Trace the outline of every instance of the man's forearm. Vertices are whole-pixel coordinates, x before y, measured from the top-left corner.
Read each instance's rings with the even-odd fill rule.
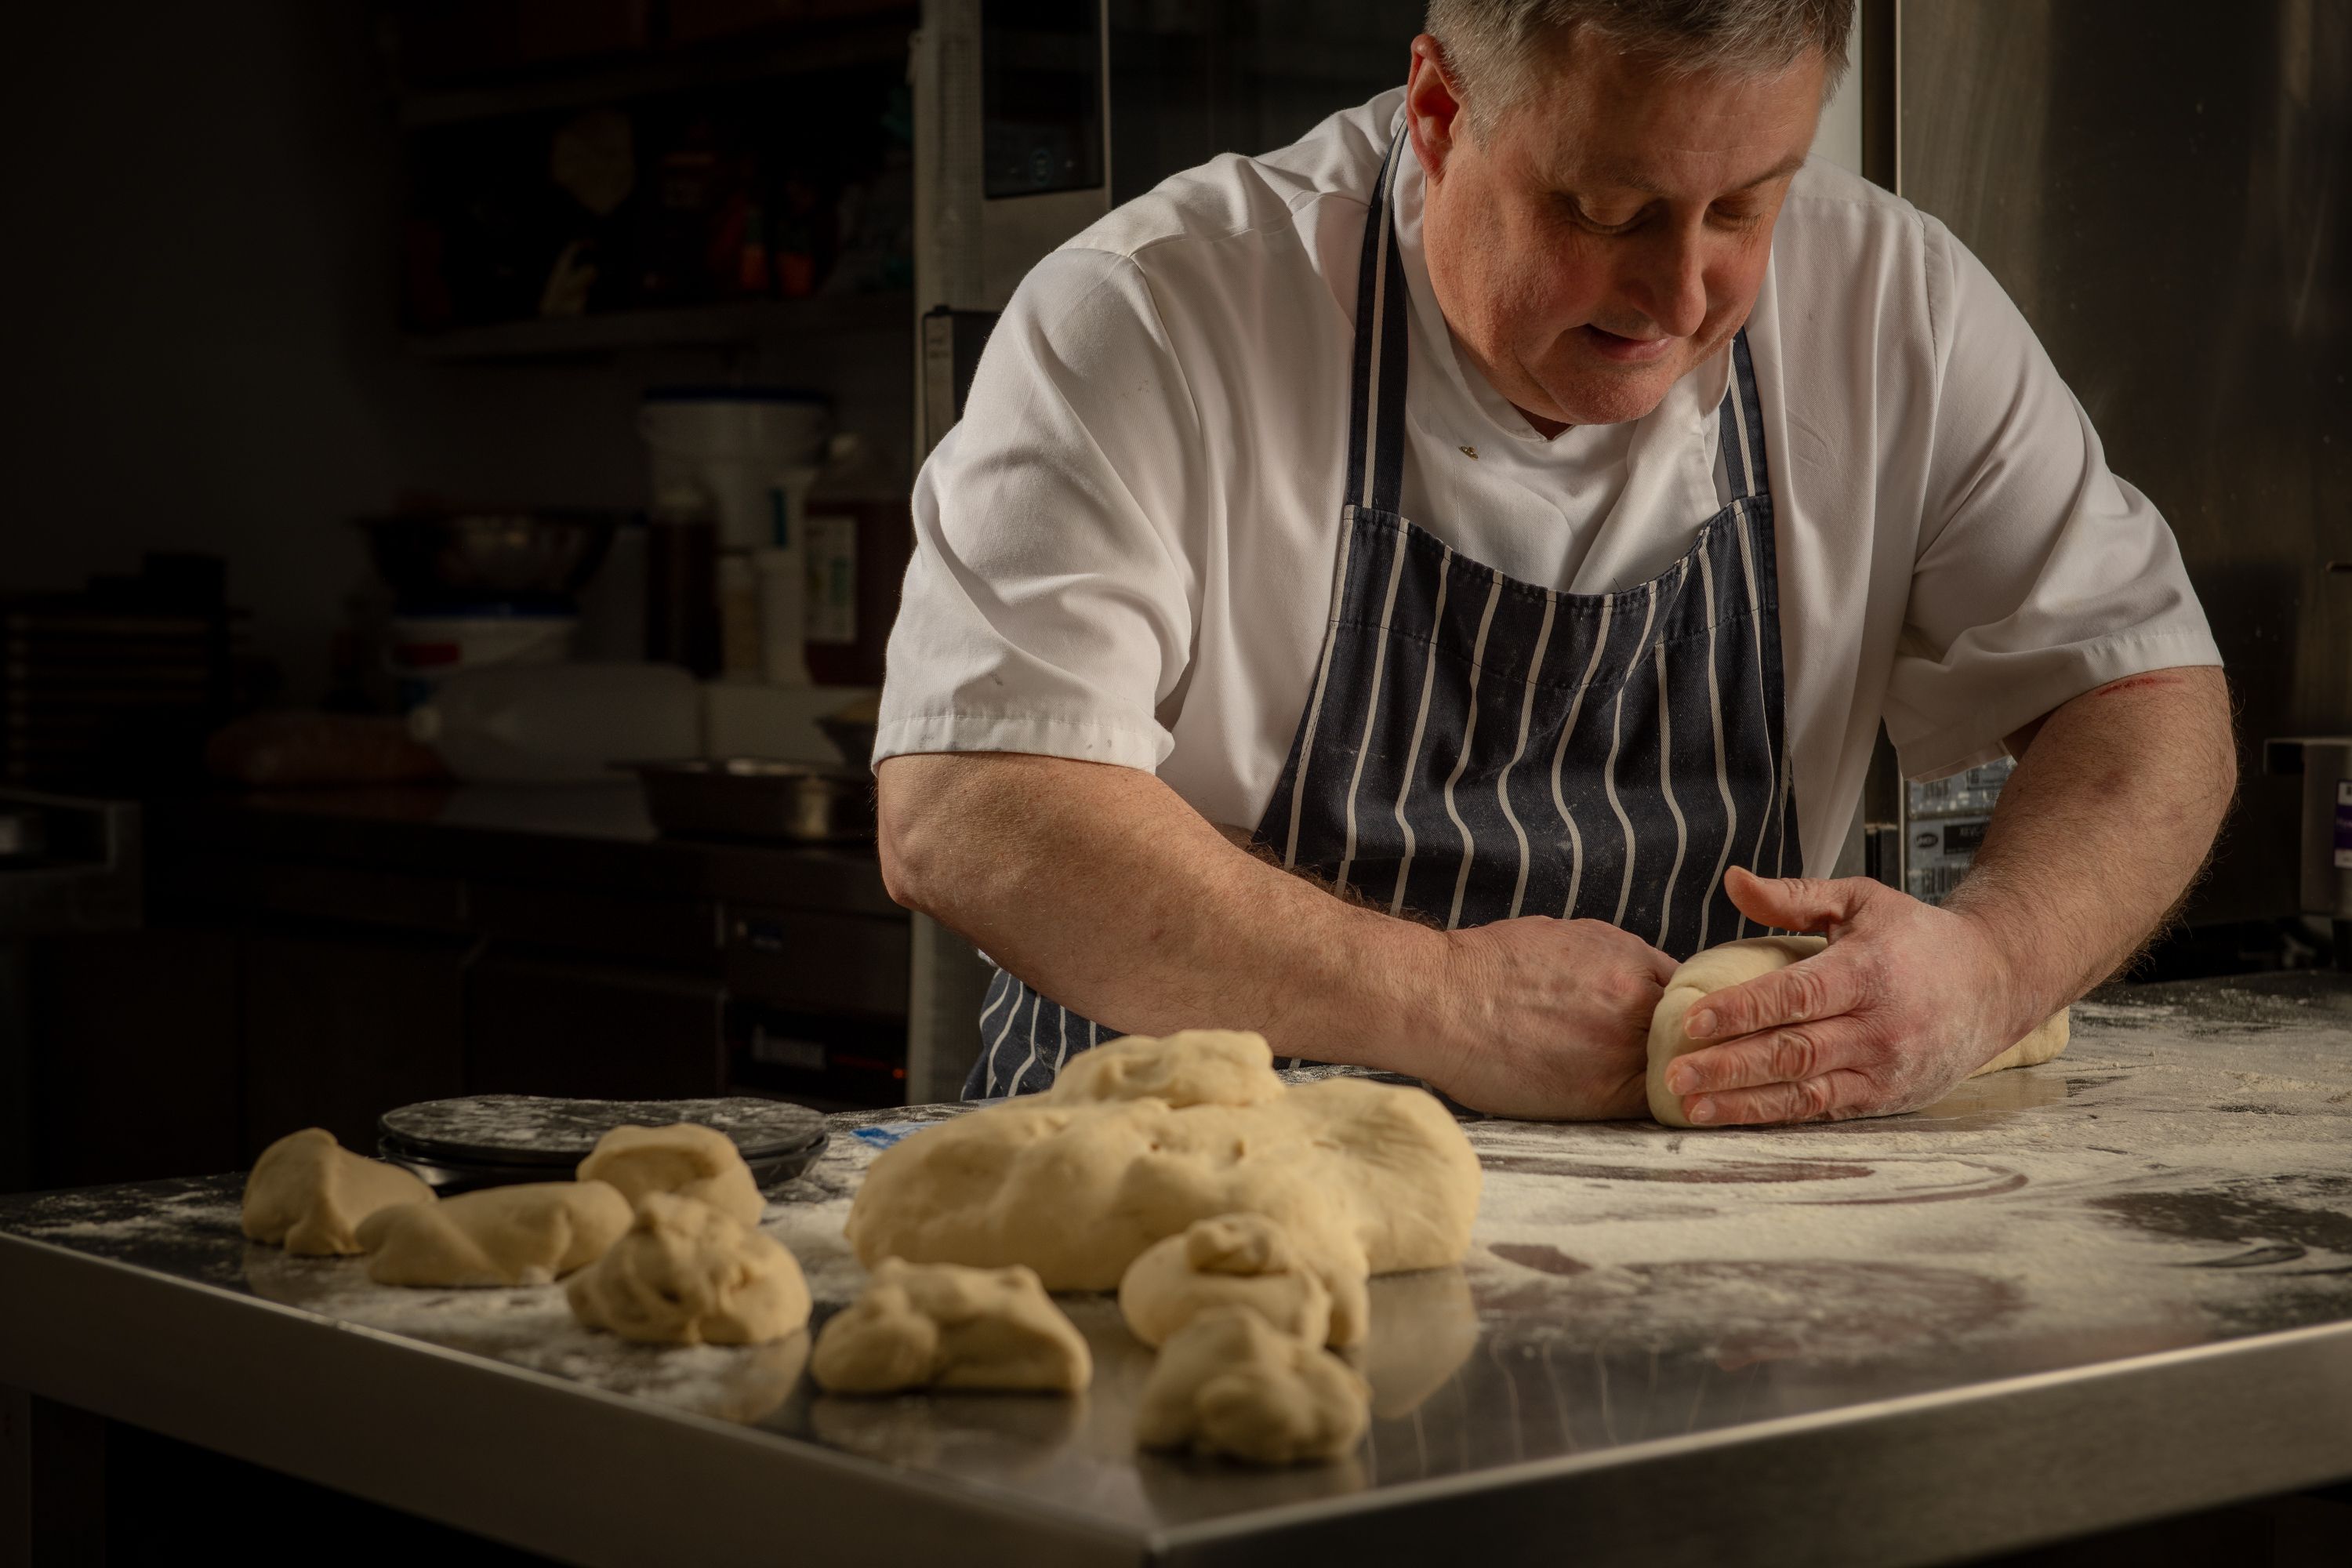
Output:
[[[2109,684],[2068,702],[2037,727],[2003,793],[1972,872],[1945,904],[1979,923],[2014,976],[2011,1024],[2017,1035],[2125,965],[2174,907],[2200,868],[2235,788],[2235,756],[2226,685],[2218,668],[2162,669]]]
[[[1156,778],[1133,769],[1005,752],[893,757],[879,771],[883,867],[893,895],[962,933],[1058,1003],[1121,1032],[1160,1033],[1189,1026],[1256,1028],[1278,1052],[1415,1072],[1417,1021],[1445,953],[1439,933],[1342,900],[1243,851]]]

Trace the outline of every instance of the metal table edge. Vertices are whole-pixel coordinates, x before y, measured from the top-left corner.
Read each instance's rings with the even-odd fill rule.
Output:
[[[1091,1520],[691,1412],[658,1405],[552,1375],[22,1236],[0,1234],[0,1383],[549,1556],[580,1563],[829,1562],[897,1563],[940,1552],[956,1561],[1131,1565],[1148,1561],[1147,1542]],[[372,1403],[363,1425],[347,1409],[346,1391],[364,1386]],[[231,1380],[257,1391],[249,1401],[226,1395]],[[582,1400],[597,1411],[593,1434],[583,1429]]]
[[[1569,1537],[1581,1560],[1664,1564],[1896,1564],[1948,1563],[2352,1479],[2352,1321],[2182,1348],[1433,1479],[1156,1531],[1150,1541],[1154,1563],[1192,1565],[1291,1563],[1310,1540],[1315,1552],[1404,1562],[1475,1544],[1486,1561],[1555,1562]]]

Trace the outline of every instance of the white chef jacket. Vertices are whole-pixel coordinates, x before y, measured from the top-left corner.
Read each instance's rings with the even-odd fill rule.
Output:
[[[891,641],[875,754],[992,751],[1055,755],[1153,771],[1212,822],[1255,826],[1283,767],[1318,660],[1339,540],[1359,252],[1369,195],[1403,110],[1397,89],[1264,157],[1221,156],[1118,208],[1041,262],[1016,290],[978,365],[963,416],[924,465],[914,495],[917,546]],[[2097,685],[2153,668],[2221,662],[2168,527],[2148,500],[2107,469],[2098,437],[2010,299],[1940,222],[1818,158],[1793,180],[1749,324],[1770,466],[1789,749],[1806,874],[1828,875],[1843,843],[1883,718],[1908,777],[1931,780],[2003,754],[2003,736]],[[1394,206],[1412,309],[1402,511],[1457,551],[1529,584],[1583,595],[1619,591],[1667,571],[1729,497],[1715,430],[1729,373],[1728,347],[1682,378],[1647,417],[1541,437],[1456,351],[1429,283],[1420,239],[1425,179],[1407,142]]]

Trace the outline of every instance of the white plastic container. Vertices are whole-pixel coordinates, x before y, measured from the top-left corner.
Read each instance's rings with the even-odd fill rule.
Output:
[[[827,404],[816,394],[766,387],[671,387],[647,392],[638,425],[651,464],[651,493],[659,496],[692,487],[711,498],[722,549],[797,548],[797,541],[778,536],[786,509],[786,475],[817,468],[828,423]]]
[[[570,653],[580,624],[578,616],[564,614],[486,615],[394,616],[390,619],[386,662],[392,672],[401,678],[434,683],[461,672],[508,664],[554,662]]]
[[[614,763],[700,756],[702,698],[691,674],[673,666],[614,662],[496,667],[453,676],[408,717],[411,736],[436,750],[453,774],[468,783],[551,784],[611,781]]]
[[[753,552],[751,559],[757,583],[761,672],[767,684],[782,687],[807,687],[811,681],[805,653],[805,570],[801,552],[782,549],[765,549]]]

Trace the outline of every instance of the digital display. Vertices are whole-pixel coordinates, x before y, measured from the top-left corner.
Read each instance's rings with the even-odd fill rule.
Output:
[[[1102,12],[1099,0],[985,0],[982,11],[983,195],[990,199],[1099,187],[1105,181]]]

